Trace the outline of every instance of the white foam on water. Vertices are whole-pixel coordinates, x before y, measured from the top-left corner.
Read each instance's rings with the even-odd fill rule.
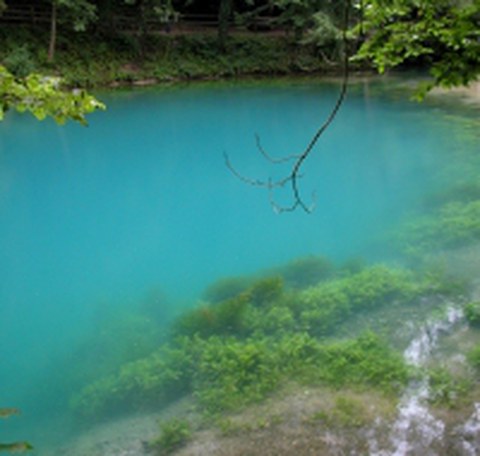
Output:
[[[420,329],[419,335],[414,339],[411,342],[404,353],[404,357],[407,363],[417,367],[424,365],[427,360],[431,357],[433,351],[437,345],[439,337],[442,334],[448,333],[452,328],[463,316],[462,310],[454,307],[450,307],[447,309],[445,319],[438,321],[428,322],[423,326]]]
[[[398,413],[396,421],[392,425],[389,437],[389,450],[380,450],[379,445],[375,438],[369,440],[371,456],[399,456],[412,455],[433,456],[437,454],[431,447],[442,443],[445,427],[444,423],[432,415],[428,408],[427,401],[429,397],[429,381],[428,376],[411,382],[404,393],[398,406]],[[448,307],[444,320],[428,322],[420,328],[418,335],[414,338],[404,352],[404,357],[407,363],[416,367],[421,367],[429,360],[438,344],[439,337],[444,333],[448,333],[463,316],[463,312],[459,309],[452,307]],[[476,425],[480,426],[480,421],[475,421]]]
[[[389,454],[393,456],[403,456],[407,454],[411,454],[415,451],[425,454],[435,454],[430,452],[432,444],[442,440],[445,426],[443,422],[435,418],[429,411],[425,403],[429,395],[427,379],[423,379],[418,385],[410,386],[404,395],[398,407],[398,416],[396,422],[394,423],[390,437],[391,447],[395,450]]]
[[[467,421],[461,426],[456,429],[456,433],[460,436],[461,442],[461,447],[464,456],[476,456],[479,454],[480,442],[480,403],[474,403],[474,411]]]

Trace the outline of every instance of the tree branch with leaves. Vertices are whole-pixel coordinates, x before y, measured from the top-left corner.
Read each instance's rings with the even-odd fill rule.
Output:
[[[10,110],[15,110],[19,112],[31,112],[39,121],[49,117],[53,118],[57,123],[62,124],[69,120],[73,120],[86,125],[86,115],[100,109],[105,109],[105,105],[82,89],[76,89],[68,90],[62,87],[60,78],[35,74],[31,74],[24,78],[16,77],[0,64],[0,120],[3,120],[5,113]]]
[[[381,73],[404,64],[420,64],[429,70],[431,80],[421,85],[418,94],[420,100],[434,86],[450,87],[466,85],[478,78],[480,71],[480,0],[364,0],[364,20],[362,24],[366,39],[360,49],[356,58],[371,61]]]

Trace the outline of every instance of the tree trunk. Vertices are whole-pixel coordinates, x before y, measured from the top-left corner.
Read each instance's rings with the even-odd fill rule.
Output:
[[[142,60],[145,58],[147,38],[148,36],[147,9],[144,0],[140,0],[139,5],[140,10],[139,31],[139,55]]]
[[[229,25],[231,17],[233,10],[233,0],[220,0],[219,6],[218,17],[218,44],[221,51],[224,51],[228,34]]]
[[[51,21],[50,39],[48,53],[48,62],[53,62],[55,55],[56,44],[57,32],[57,5],[55,0],[52,0]]]

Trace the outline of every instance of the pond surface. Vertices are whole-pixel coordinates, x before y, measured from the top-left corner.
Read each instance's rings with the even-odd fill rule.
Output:
[[[477,112],[438,100],[419,104],[409,101],[409,90],[393,81],[354,81],[336,120],[319,141],[303,168],[299,185],[307,205],[315,193],[315,212],[274,213],[267,190],[242,183],[227,169],[223,156],[225,151],[238,172],[247,177],[266,181],[287,176],[290,164],[272,165],[259,153],[254,136],[258,134],[264,147],[272,156],[279,157],[301,152],[336,102],[338,82],[301,81],[222,83],[103,93],[98,96],[108,105],[107,111],[91,115],[89,128],[71,124],[63,127],[10,114],[0,127],[0,379],[0,405],[21,407],[24,414],[36,415],[46,404],[34,401],[38,395],[55,395],[56,385],[41,382],[57,356],[68,356],[76,340],[90,330],[92,319],[107,308],[127,308],[152,293],[160,293],[168,306],[178,309],[195,304],[205,287],[222,277],[250,274],[274,267],[301,256],[324,255],[339,263],[356,256],[375,261],[391,257],[387,234],[404,216],[418,209],[423,198],[464,175],[464,165],[478,148]],[[292,201],[288,189],[273,193],[276,204],[288,206]],[[9,436],[18,437],[9,423]]]

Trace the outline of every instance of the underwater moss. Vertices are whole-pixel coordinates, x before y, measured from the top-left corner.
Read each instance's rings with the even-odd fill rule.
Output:
[[[314,255],[296,259],[277,269],[278,274],[283,278],[286,286],[291,288],[300,289],[315,285],[322,281],[332,278],[335,272],[334,264],[327,258],[322,256],[312,256]]]
[[[250,295],[251,303],[255,306],[268,306],[268,305],[276,302],[283,292],[284,283],[282,278],[278,276],[274,276],[272,277],[267,277],[257,280],[248,290],[248,294]]]
[[[202,296],[205,301],[214,304],[234,298],[238,295],[246,290],[251,283],[251,279],[244,277],[225,277],[216,281],[207,287]]]
[[[386,341],[372,332],[366,332],[358,338],[325,345],[318,363],[321,367],[317,376],[324,383],[338,388],[353,385],[363,385],[373,387],[386,392],[397,393],[403,389],[409,377],[408,369],[401,354],[391,349]]]
[[[343,322],[360,311],[371,310],[387,305],[393,302],[407,302],[431,292],[433,282],[428,283],[415,278],[408,270],[391,268],[383,265],[378,265],[363,269],[358,273],[342,278],[323,283],[300,292],[298,298],[298,311],[300,324],[303,329],[317,336],[324,336],[334,333]]]
[[[446,369],[441,367],[428,370],[429,386],[429,402],[436,405],[445,406],[451,408],[457,407],[463,405],[464,402],[470,390],[471,390],[472,382],[469,378],[456,375],[453,374]]]
[[[228,339],[212,338],[204,342],[194,376],[194,394],[202,407],[207,413],[214,413],[236,409],[244,405],[260,400],[277,386],[281,375],[281,366],[278,358],[278,354],[267,339],[258,339],[242,341]]]
[[[386,392],[399,392],[408,379],[408,370],[401,355],[389,348],[385,341],[372,333],[367,333],[352,341],[324,344],[305,334],[298,333],[277,339],[267,338],[244,341],[224,341],[217,339],[208,341],[202,352],[198,366],[195,370],[194,393],[202,407],[209,413],[216,413],[234,409],[263,399],[283,381],[292,380],[307,384],[323,384],[336,387],[362,385],[376,388]]]
[[[324,336],[333,332],[337,326],[351,314],[352,307],[348,296],[345,292],[344,286],[338,281],[321,284],[316,287],[309,288],[301,293],[298,298],[299,320],[301,328],[310,333],[319,336]]]
[[[298,324],[293,311],[287,303],[283,302],[279,302],[278,304],[267,309],[261,309],[250,307],[246,315],[247,323],[252,335],[262,336],[275,335],[283,335],[281,334],[292,332],[298,329]]]
[[[348,275],[355,274],[360,272],[367,267],[367,265],[364,259],[360,257],[353,257],[346,260],[339,268],[339,273],[342,275]]]
[[[467,245],[480,239],[480,200],[476,200],[465,202],[454,202],[448,203],[433,211],[427,215],[418,217],[409,222],[405,223],[396,236],[402,250],[407,254],[416,256],[421,255],[433,250],[454,248]]]
[[[386,342],[370,332],[356,339],[333,343],[323,343],[304,333],[292,333],[281,338],[267,337],[241,340],[216,336],[205,339],[195,338],[185,343],[182,350],[164,349],[163,357],[159,354],[124,366],[115,377],[111,376],[100,380],[85,388],[72,404],[79,414],[93,418],[114,412],[163,405],[186,394],[193,394],[204,413],[213,414],[234,410],[263,399],[284,381],[296,381],[308,384],[325,384],[338,388],[344,386],[363,385],[394,393],[407,381],[407,370],[402,357],[387,346]]]
[[[464,308],[465,316],[469,324],[474,327],[480,327],[480,302],[478,301],[473,301],[475,302],[470,302],[466,304]]]
[[[469,362],[475,369],[480,370],[480,344],[478,344],[472,349],[467,353],[467,359]]]
[[[391,304],[409,303],[420,297],[438,293],[443,279],[440,275],[424,274],[418,277],[408,270],[378,265],[363,268],[360,272],[320,282],[313,287],[301,290],[284,290],[282,278],[270,277],[259,280],[235,297],[215,304],[205,304],[196,309],[186,311],[175,323],[170,340],[149,356],[123,365],[114,373],[99,379],[84,387],[72,401],[72,406],[80,415],[92,418],[108,414],[151,407],[160,407],[187,394],[193,395],[201,411],[210,415],[235,410],[253,402],[261,401],[285,382],[298,382],[304,384],[327,385],[336,388],[359,386],[397,394],[406,383],[409,373],[401,354],[390,348],[387,341],[371,332],[363,333],[357,338],[334,340],[341,327],[361,312],[371,312]]]
[[[411,273],[403,269],[390,268],[383,265],[368,268],[343,280],[343,287],[350,301],[353,308],[362,310],[376,307],[389,301],[396,300],[408,301],[423,291],[417,288],[415,279]]]
[[[70,386],[80,387],[86,383],[99,377],[103,377],[115,372],[123,365],[145,357],[154,352],[165,339],[165,330],[151,318],[135,310],[115,310],[114,306],[100,309],[101,314],[97,316],[93,323],[91,331],[85,333],[83,338],[79,340],[76,348],[63,360],[57,360],[52,369],[57,369],[63,380],[67,374]],[[72,358],[76,360],[75,364],[70,363]],[[59,368],[62,361],[65,365]]]
[[[244,292],[235,297],[219,303],[209,305],[205,304],[200,307],[186,312],[175,321],[173,325],[172,333],[174,337],[181,336],[199,336],[204,338],[216,335],[240,334],[246,330],[245,314],[251,298],[249,294]]]
[[[279,277],[267,277],[258,280],[245,290],[230,299],[212,304],[205,304],[195,309],[186,312],[174,322],[172,331],[173,335],[198,336],[205,338],[215,335],[247,336],[257,329],[256,321],[263,320],[266,312],[277,304],[283,293],[283,280]],[[256,312],[257,319],[252,318],[252,313],[256,307],[264,308],[260,313]]]
[[[352,397],[340,396],[335,399],[334,406],[329,410],[323,410],[316,413],[308,420],[311,422],[320,421],[327,426],[331,428],[339,427],[340,428],[355,428],[362,427],[370,423],[371,420],[368,413],[367,406],[361,401]]]
[[[461,182],[454,185],[429,196],[425,198],[424,205],[426,209],[437,209],[450,203],[467,203],[480,200],[480,183],[477,181]]]
[[[191,346],[191,341],[185,339],[178,342],[175,347],[165,345],[148,357],[123,365],[116,373],[99,379],[87,385],[77,394],[73,396],[70,405],[78,416],[94,419],[107,415],[128,411],[163,406],[181,397],[191,390],[191,383],[194,350]]]
[[[159,456],[167,456],[183,446],[191,439],[192,431],[189,421],[177,418],[165,421],[160,424],[160,435],[150,444],[150,448]]]

